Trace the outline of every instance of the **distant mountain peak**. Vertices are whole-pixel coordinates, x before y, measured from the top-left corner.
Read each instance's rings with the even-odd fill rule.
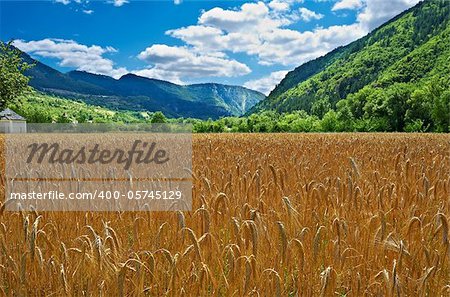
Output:
[[[93,73],[85,71],[77,70],[73,70],[66,73],[69,76],[73,78],[82,77],[91,77],[103,79],[112,80],[118,80],[110,76],[106,75]]]
[[[138,75],[133,73],[128,73],[122,76],[121,76],[119,80],[139,80],[156,82],[160,83],[174,85],[178,85],[171,82],[158,79],[141,76]]]
[[[131,73],[128,73],[123,75],[119,78],[122,79],[137,78],[144,78],[146,77],[139,76],[135,74]]]

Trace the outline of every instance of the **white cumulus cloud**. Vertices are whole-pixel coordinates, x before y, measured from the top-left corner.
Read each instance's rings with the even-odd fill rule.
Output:
[[[279,64],[284,65],[297,65],[324,54],[338,46],[346,44],[367,33],[357,25],[331,26],[327,28],[317,28],[311,31],[301,32],[286,27],[295,21],[296,17],[301,20],[301,16],[291,12],[286,15],[289,17],[281,17],[278,11],[274,11],[261,1],[257,3],[245,4],[237,9],[225,10],[221,8],[215,8],[204,12],[200,15],[198,24],[167,31],[168,35],[180,39],[200,52],[219,52],[245,53],[258,58],[258,62],[263,65]],[[313,12],[303,10],[304,18],[308,20],[321,17]]]
[[[308,60],[319,56],[336,47],[363,35],[359,28],[346,26],[325,28],[318,28],[313,31],[298,32],[285,27],[295,21],[295,17],[302,18],[301,16],[290,13],[288,18],[282,18],[271,10],[262,2],[251,5],[243,5],[237,10],[214,9],[204,12],[199,18],[199,23],[217,29],[214,33],[209,29],[211,36],[204,42],[199,37],[201,32],[207,30],[197,25],[166,32],[172,36],[180,39],[190,45],[207,50],[241,52],[257,56],[260,64],[267,65],[273,64],[292,65],[300,64]],[[305,20],[322,17],[320,15],[309,10],[300,9]],[[341,38],[344,32],[347,38]]]
[[[290,6],[290,4],[286,2],[277,0],[272,0],[268,5],[269,7],[275,11],[284,11],[289,10]]]
[[[260,27],[265,30],[270,28],[274,28],[278,27],[289,20],[278,19],[269,15],[269,8],[264,2],[258,2],[256,3],[245,3],[237,10],[224,9],[219,7],[217,7],[203,13],[199,18],[199,24],[215,27],[230,32],[234,32],[250,30],[254,31],[256,27]]]
[[[105,48],[95,45],[89,46],[78,43],[72,40],[56,39],[47,38],[42,40],[33,41],[15,40],[13,44],[21,50],[35,56],[50,58],[54,58],[59,60],[59,65],[63,67],[72,67],[78,70],[99,74],[107,75],[118,78],[128,72],[125,68],[121,67],[117,68],[112,60],[108,59],[103,56],[104,54],[117,52],[117,50],[112,47],[105,47]]]
[[[350,10],[362,8],[363,4],[362,0],[341,0],[337,2],[336,2],[332,8],[332,11],[335,11],[345,9],[350,9]]]
[[[317,13],[306,8],[303,7],[299,9],[300,15],[300,19],[305,20],[303,21],[308,22],[312,20],[318,20],[324,17],[324,15],[319,13]]]
[[[373,30],[374,29],[403,11],[413,6],[422,0],[392,0],[388,1],[384,0],[365,0],[363,10],[358,14],[357,19],[363,28],[367,31]]]
[[[129,1],[125,0],[112,0],[112,4],[117,7],[120,7],[127,3],[129,3]]]
[[[156,44],[147,48],[138,55],[138,58],[146,62],[152,66],[142,70],[134,71],[136,74],[148,77],[166,79],[170,77],[172,82],[179,82],[185,79],[208,77],[228,77],[241,76],[251,72],[248,66],[235,60],[215,55],[210,55],[203,53],[198,53],[194,50],[187,47],[169,46],[162,44]]]
[[[258,79],[248,81],[243,85],[246,87],[250,89],[256,90],[267,95],[271,92],[280,81],[285,77],[288,72],[289,71],[282,70],[284,71],[279,71],[273,72],[268,76]]]

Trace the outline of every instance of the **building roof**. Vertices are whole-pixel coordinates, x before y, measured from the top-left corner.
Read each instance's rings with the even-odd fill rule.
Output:
[[[0,112],[0,120],[4,120],[21,121],[25,121],[26,119],[18,114],[12,110],[8,108],[6,108],[6,109]]]

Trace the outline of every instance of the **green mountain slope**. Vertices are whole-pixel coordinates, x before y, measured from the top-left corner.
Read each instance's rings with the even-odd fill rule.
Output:
[[[448,34],[450,23],[450,2],[446,0],[429,0],[420,3],[381,26],[366,36],[344,47],[339,48],[322,57],[302,65],[289,73],[271,93],[268,97],[251,109],[250,113],[265,110],[274,110],[280,112],[288,112],[296,110],[304,110],[311,114],[322,117],[331,109],[338,109],[337,103],[344,99],[349,100],[345,103],[339,103],[341,107],[348,106],[354,113],[347,116],[363,117],[374,116],[393,116],[387,111],[377,113],[367,105],[369,94],[380,92],[400,83],[410,85],[401,87],[408,89],[404,97],[405,103],[402,109],[409,110],[411,106],[407,101],[415,89],[423,87],[432,80],[438,80],[437,84],[445,88],[445,81],[449,76],[448,67],[442,65],[450,65],[448,58],[450,47]],[[402,130],[404,123],[385,123],[387,130]],[[388,99],[379,97],[380,104],[385,104]],[[406,114],[396,114],[405,120]],[[358,100],[359,110],[354,106]]]
[[[363,118],[377,120],[380,128],[384,130],[403,131],[408,125],[419,124],[422,130],[448,132],[450,128],[450,25],[445,30],[394,63],[379,75],[377,79],[357,92],[348,95],[346,99],[339,101],[336,108],[340,111],[349,110],[353,118]]]
[[[234,86],[212,83],[206,83],[202,84],[197,84],[185,86],[183,87],[196,98],[204,98],[202,102],[222,107],[229,111],[233,115],[241,115],[247,111],[256,104],[265,98],[264,94],[238,86]]]
[[[170,117],[191,117],[205,119],[232,115],[237,116],[242,115],[265,97],[262,93],[238,86],[232,86],[217,84],[200,84],[183,86],[160,80],[142,77],[132,74],[125,75],[119,79],[80,71],[72,71],[68,73],[62,73],[38,61],[23,53],[22,57],[26,62],[36,65],[25,73],[30,77],[30,85],[39,91],[71,99],[80,100],[88,104],[101,106],[111,109],[117,110],[148,111],[152,112],[159,111]]]
[[[141,77],[133,74],[129,74],[125,75],[118,80],[106,76],[77,71],[72,71],[66,74],[76,81],[92,84],[98,86],[115,94],[119,105],[121,100],[117,96],[127,99],[123,103],[129,109],[143,108],[150,111],[160,110],[172,117],[183,116],[207,118],[209,117],[213,118],[225,115],[241,115],[265,97],[263,94],[243,87],[211,83],[187,85],[183,86],[160,80]],[[130,101],[136,106],[130,106]],[[107,96],[101,100],[108,100]]]
[[[35,87],[44,90],[56,90],[63,86],[66,91],[72,92],[76,92],[94,94],[113,94],[104,89],[92,84],[84,82],[77,82],[67,75],[56,70],[32,58],[26,53],[22,52],[22,57],[23,61],[29,63],[35,65],[24,73],[31,78],[31,84]]]

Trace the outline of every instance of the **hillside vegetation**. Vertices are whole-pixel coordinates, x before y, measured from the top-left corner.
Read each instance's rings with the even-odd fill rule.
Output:
[[[450,65],[450,6],[448,1],[442,0],[425,1],[406,11],[364,37],[344,47],[339,48],[322,57],[304,64],[289,73],[271,93],[268,97],[253,108],[251,113],[267,110],[273,110],[280,113],[302,110],[321,119],[330,112],[329,116],[335,116],[349,130],[404,131],[406,127],[416,126],[423,130],[434,131],[448,131],[450,114]]]
[[[70,123],[74,122],[85,123],[89,122],[96,123],[116,122],[121,123],[128,123],[143,122],[152,118],[153,114],[144,112],[120,111],[115,111],[99,106],[89,105],[81,101],[76,101],[45,94],[32,90],[29,94],[23,95],[20,99],[13,103],[9,104],[9,107],[19,113],[26,118],[29,123],[49,123],[53,122],[64,123]]]

